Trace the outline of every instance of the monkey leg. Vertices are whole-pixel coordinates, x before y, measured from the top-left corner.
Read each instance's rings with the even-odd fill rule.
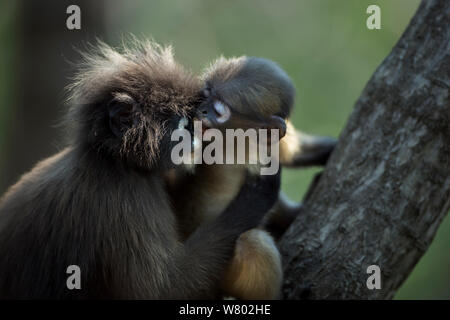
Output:
[[[291,200],[280,190],[277,202],[274,206],[269,212],[264,219],[263,224],[263,228],[268,231],[273,238],[277,240],[281,237],[297,216],[301,212],[302,206],[300,202],[298,203]]]
[[[337,139],[329,137],[315,136],[306,134],[299,131],[294,127],[290,121],[286,121],[286,134],[280,141],[280,146],[279,155],[281,164],[287,167],[292,167],[321,166],[325,165],[329,157],[337,144]]]
[[[237,241],[233,258],[224,275],[222,282],[222,288],[226,296],[231,296],[236,298],[245,300],[262,299],[275,299],[279,298],[283,275],[280,254],[272,237],[266,231],[259,229],[251,229],[241,235]]]

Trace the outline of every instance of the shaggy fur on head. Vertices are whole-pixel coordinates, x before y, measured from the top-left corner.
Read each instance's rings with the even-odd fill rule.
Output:
[[[163,140],[168,131],[170,120],[189,115],[190,110],[199,102],[200,81],[175,61],[171,46],[164,47],[150,41],[144,42],[137,41],[131,46],[118,51],[101,42],[91,53],[83,54],[84,60],[72,84],[68,87],[70,108],[65,123],[74,131],[72,144],[77,143],[85,148],[93,149],[100,154],[109,155],[144,168],[151,168],[158,162]],[[112,104],[124,109],[120,111],[131,115],[131,121],[123,124],[126,128],[121,137],[114,135],[108,124]]]

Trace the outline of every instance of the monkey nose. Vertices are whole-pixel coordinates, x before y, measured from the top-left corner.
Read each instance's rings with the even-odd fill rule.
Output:
[[[201,121],[203,126],[210,128],[212,127],[212,124],[209,118],[209,116],[210,116],[207,108],[199,108],[196,113],[197,118]]]
[[[200,118],[207,117],[208,115],[208,111],[206,107],[200,107],[197,111],[197,113],[196,111],[198,117]]]
[[[206,117],[202,117],[204,118],[201,118],[202,125],[204,129],[212,128],[213,126],[213,125],[210,120]]]

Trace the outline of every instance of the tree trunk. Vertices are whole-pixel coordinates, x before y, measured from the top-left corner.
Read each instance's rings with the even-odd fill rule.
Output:
[[[450,209],[450,106],[448,96],[450,65],[449,53],[450,25],[450,0],[423,0],[416,14],[405,32],[391,53],[376,71],[365,88],[340,138],[339,144],[331,157],[325,170],[310,190],[304,202],[304,209],[279,242],[285,265],[284,299],[383,299],[392,298],[430,244],[441,222]],[[368,278],[367,269],[372,264],[381,268],[381,289],[369,290],[366,284]]]

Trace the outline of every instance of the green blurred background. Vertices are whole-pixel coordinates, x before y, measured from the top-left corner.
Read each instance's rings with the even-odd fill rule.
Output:
[[[97,37],[113,45],[119,45],[130,32],[141,38],[154,38],[158,43],[173,44],[178,60],[198,73],[209,62],[220,55],[230,56],[241,55],[261,56],[277,61],[292,78],[298,91],[296,107],[292,118],[295,125],[306,132],[325,135],[338,136],[344,126],[356,100],[375,69],[389,53],[406,27],[418,6],[419,0],[365,0],[241,1],[178,0],[133,1],[1,1],[0,8],[0,194],[36,161],[53,153],[62,146],[62,131],[56,126],[64,110],[64,87],[68,82],[76,62],[79,58],[75,48],[84,48]],[[450,299],[450,218],[446,217],[430,248],[397,294],[396,299]],[[292,199],[300,200],[317,168],[306,170],[285,170],[283,174],[283,188]],[[79,4],[82,13],[81,30],[71,31],[66,28],[66,8],[71,4]],[[366,25],[366,8],[371,4],[378,4],[381,9],[382,30],[367,30]]]

